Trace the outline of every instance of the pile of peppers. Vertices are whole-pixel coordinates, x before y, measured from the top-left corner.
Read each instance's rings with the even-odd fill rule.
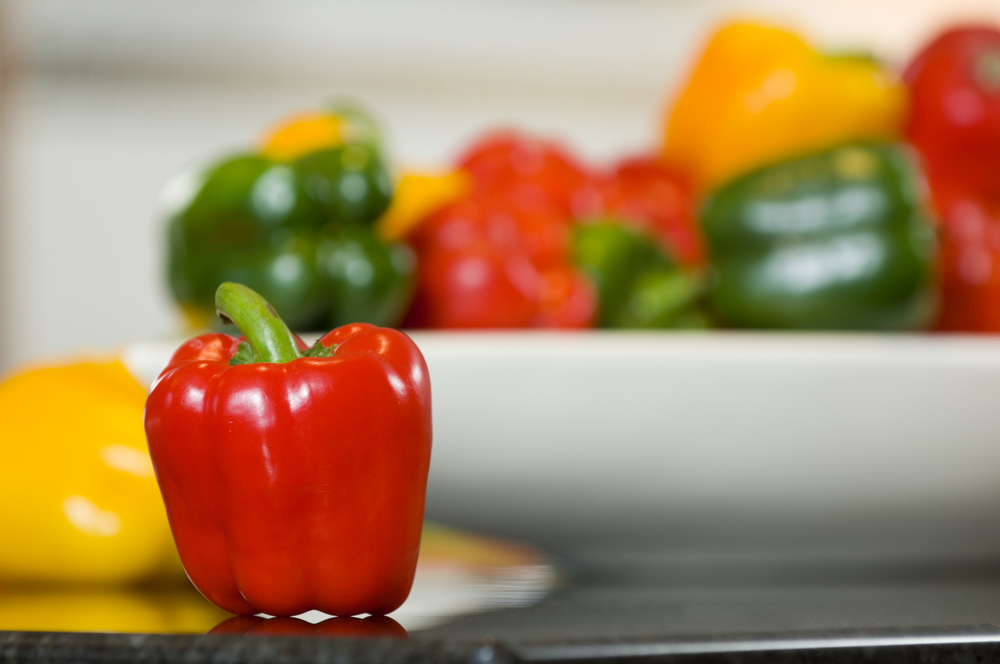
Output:
[[[430,327],[586,327],[662,328],[714,326],[801,329],[911,330],[931,326],[938,310],[936,238],[918,162],[902,141],[908,94],[902,80],[868,56],[821,54],[791,31],[735,22],[713,35],[667,115],[661,154],[627,159],[606,170],[587,171],[560,146],[508,132],[486,137],[458,160],[457,167],[475,182],[466,196],[426,217],[408,237],[418,253],[417,296],[405,323]]]
[[[419,255],[416,297],[405,324],[420,327],[450,328],[525,327],[583,328],[599,324],[610,327],[673,327],[701,323],[693,309],[701,291],[701,278],[696,269],[702,260],[701,242],[694,225],[691,193],[685,180],[655,158],[630,159],[603,174],[590,173],[560,145],[506,130],[486,136],[458,160],[458,171],[467,174],[472,185],[459,197],[422,220],[408,236]]]
[[[923,195],[922,176],[912,151],[901,142],[907,92],[901,80],[869,57],[855,54],[822,55],[794,33],[753,24],[735,23],[723,27],[711,39],[666,119],[663,157],[691,173],[703,197],[700,220],[710,255],[708,305],[717,322],[733,327],[813,329],[910,330],[930,326],[937,311],[936,271],[937,253],[932,219]]]
[[[266,138],[259,153],[228,159],[205,172],[169,216],[171,290],[191,321],[207,320],[214,288],[227,278],[249,284],[274,303],[293,329],[304,330],[354,321],[419,328],[683,328],[724,327],[808,329],[1000,331],[1000,30],[986,27],[956,27],[937,38],[899,75],[866,53],[822,53],[792,31],[737,21],[712,34],[665,113],[660,149],[596,168],[585,165],[562,144],[509,129],[487,134],[465,150],[448,172],[405,174],[393,185],[373,122],[357,108],[284,124]],[[322,124],[335,125],[323,138]]]

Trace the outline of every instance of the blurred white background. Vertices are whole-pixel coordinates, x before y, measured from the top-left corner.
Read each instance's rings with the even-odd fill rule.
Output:
[[[596,161],[650,148],[657,139],[661,111],[712,26],[730,16],[753,17],[797,27],[824,46],[867,48],[900,65],[941,26],[963,19],[1000,20],[998,0],[824,0],[819,2],[694,0],[380,0],[350,3],[314,0],[7,0],[2,6],[4,143],[3,226],[0,289],[0,367],[79,349],[111,349],[126,341],[177,335],[180,324],[163,287],[161,231],[154,207],[161,185],[180,168],[223,151],[250,144],[264,127],[283,115],[343,96],[361,99],[384,120],[398,162],[419,165],[445,164],[478,132],[497,125],[516,125],[563,139],[588,160]]]

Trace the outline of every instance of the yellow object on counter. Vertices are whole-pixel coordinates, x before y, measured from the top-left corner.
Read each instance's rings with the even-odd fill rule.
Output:
[[[0,387],[0,583],[122,583],[168,577],[183,577],[148,454],[142,420],[146,391],[118,360],[73,363],[32,368],[5,377]]]
[[[121,632],[132,633],[203,633],[232,616],[206,601],[193,587],[164,589],[98,588],[0,588],[0,630],[9,631]]]
[[[747,23],[735,23],[724,26],[712,37],[666,119],[663,158],[688,172],[701,189],[709,189],[754,168],[854,140],[892,140],[900,137],[907,103],[906,91],[900,79],[870,58],[856,55],[828,56],[817,52],[799,36],[789,31]]]
[[[420,224],[428,215],[450,203],[462,198],[471,190],[473,182],[471,176],[463,170],[437,172],[407,171],[402,174],[389,208],[376,222],[376,231],[384,240],[392,242],[402,240]]]

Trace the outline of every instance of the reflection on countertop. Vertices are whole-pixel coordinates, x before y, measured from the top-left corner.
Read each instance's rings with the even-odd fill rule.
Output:
[[[109,632],[144,633],[205,633],[221,627],[222,633],[287,634],[315,633],[326,636],[392,636],[405,638],[407,633],[444,624],[458,616],[492,610],[530,606],[542,598],[555,586],[556,569],[544,555],[528,546],[432,524],[425,524],[419,560],[411,594],[405,603],[386,620],[336,619],[315,610],[294,618],[268,621],[252,617],[235,618],[206,601],[192,586],[119,588],[107,587],[61,587],[0,586],[0,631]]]

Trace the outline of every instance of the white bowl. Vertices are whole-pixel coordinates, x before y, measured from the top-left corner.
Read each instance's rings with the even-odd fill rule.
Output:
[[[426,357],[431,374],[435,429],[428,503],[428,515],[458,524],[528,539],[556,548],[657,545],[679,550],[733,549],[901,550],[935,554],[1000,554],[1000,338],[918,335],[618,332],[420,332],[410,334]],[[166,360],[175,343],[137,343],[126,350],[130,365],[148,381]]]

